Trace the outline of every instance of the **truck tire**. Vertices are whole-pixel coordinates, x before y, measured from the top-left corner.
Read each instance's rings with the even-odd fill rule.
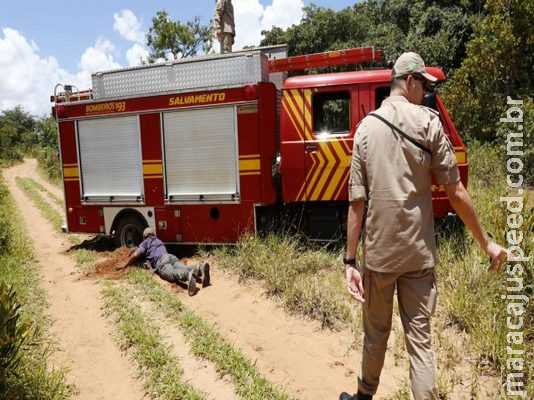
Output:
[[[120,219],[115,230],[115,234],[114,235],[117,246],[124,246],[130,248],[138,246],[141,242],[143,237],[142,236],[143,231],[147,226],[146,222],[137,217],[131,215],[127,215]]]

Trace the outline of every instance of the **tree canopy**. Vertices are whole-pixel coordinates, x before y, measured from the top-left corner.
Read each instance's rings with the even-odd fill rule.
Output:
[[[372,45],[383,50],[385,61],[393,60],[408,49],[420,53],[428,64],[442,66],[446,71],[459,67],[465,54],[465,44],[473,30],[473,21],[476,20],[479,7],[468,1],[449,1],[437,3],[432,1],[416,0],[409,1],[401,0],[390,0],[382,1],[370,0],[339,11],[312,5],[304,7],[304,15],[300,23],[284,30],[276,27],[262,32],[265,38],[260,45],[270,45],[287,43],[290,55],[311,53],[337,49]]]
[[[152,20],[152,25],[147,35],[147,43],[149,50],[148,62],[152,63],[160,59],[175,59],[184,58],[197,55],[200,48],[206,53],[212,49],[213,27],[211,22],[207,25],[201,25],[199,16],[189,21],[184,24],[179,21],[173,21],[167,12],[163,11],[158,11],[156,15]]]

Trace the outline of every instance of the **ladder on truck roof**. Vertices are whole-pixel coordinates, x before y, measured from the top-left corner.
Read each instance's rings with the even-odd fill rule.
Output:
[[[281,72],[286,71],[300,70],[339,65],[356,64],[360,64],[373,61],[378,61],[382,59],[382,52],[372,47],[362,47],[358,48],[331,51],[306,55],[301,55],[283,58],[269,60],[269,73]]]

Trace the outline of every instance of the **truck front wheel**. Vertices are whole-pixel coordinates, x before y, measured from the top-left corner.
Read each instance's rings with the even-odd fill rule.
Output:
[[[139,218],[132,216],[124,216],[119,222],[116,229],[114,234],[117,245],[124,246],[130,248],[137,246],[141,243],[142,239],[142,234],[147,224],[142,222]]]

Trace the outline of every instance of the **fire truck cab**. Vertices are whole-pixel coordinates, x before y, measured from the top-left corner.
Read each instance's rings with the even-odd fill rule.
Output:
[[[81,93],[68,86],[58,85],[53,97],[53,114],[57,118],[68,230],[74,232],[113,234],[122,245],[133,246],[140,242],[142,229],[152,226],[163,241],[174,243],[234,243],[245,233],[266,230],[278,215],[296,216],[299,228],[315,239],[327,240],[337,237],[342,231],[347,208],[347,186],[353,138],[357,124],[369,112],[377,108],[389,92],[390,70],[372,70],[287,77],[287,71],[320,66],[378,60],[381,54],[371,47],[287,58],[285,47],[275,46],[219,55],[211,55],[171,62],[97,73],[92,76],[93,88]],[[455,149],[463,181],[467,183],[467,165],[465,148],[438,94],[433,94],[429,102],[439,113],[446,132]],[[433,185],[434,216],[443,217],[452,211],[443,188]],[[441,70],[429,67],[429,72],[443,80],[445,76]]]

